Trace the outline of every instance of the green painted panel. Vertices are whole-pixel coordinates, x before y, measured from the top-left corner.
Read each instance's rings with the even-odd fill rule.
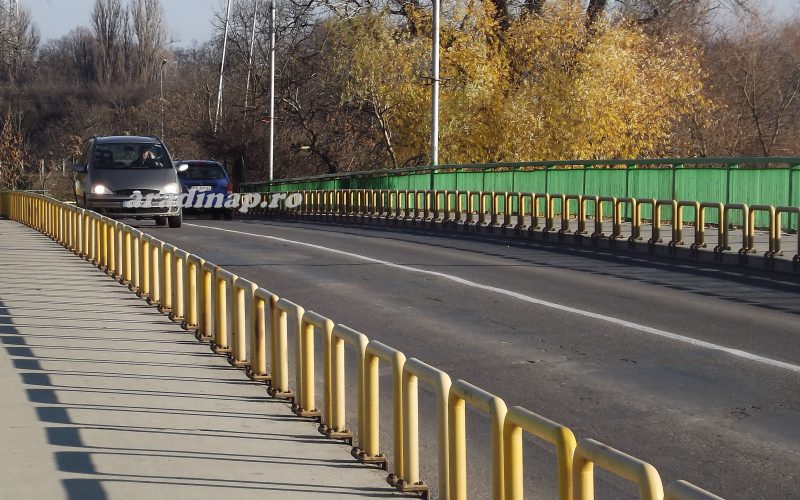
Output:
[[[796,207],[800,207],[800,167],[793,167],[790,178],[791,182],[791,187],[789,195],[789,202],[788,206]],[[783,224],[784,228],[796,231],[800,230],[800,222],[797,215],[793,215],[789,216],[788,215],[781,217],[784,219]]]
[[[485,173],[484,182],[484,190],[486,191],[503,193],[513,191],[514,179],[514,171],[490,171]],[[505,197],[498,197],[498,211],[502,213],[505,209]]]
[[[674,198],[678,200],[686,200],[704,202],[726,202],[726,192],[728,169],[692,168],[682,168],[675,171]]]
[[[543,169],[537,170],[516,171],[515,180],[514,190],[518,192],[537,193],[541,193],[545,191],[546,187],[546,182],[547,170]]]
[[[363,177],[358,177],[353,179],[351,186],[352,189],[370,189],[379,184],[381,179],[378,177],[369,177],[371,178]]]
[[[628,196],[636,198],[670,199],[672,196],[672,190],[673,170],[670,168],[658,169],[629,169],[627,173],[628,177]]]
[[[549,169],[545,171],[546,173],[546,192],[552,194],[582,194],[585,174],[583,169]],[[561,201],[556,201],[553,205],[555,211],[561,213]],[[593,215],[592,208],[589,215]],[[540,207],[544,210],[544,204]]]
[[[583,192],[578,194],[583,194],[603,196],[623,197],[627,196],[627,173],[626,169],[586,169],[585,174],[585,184]]]
[[[628,184],[628,196],[639,199],[671,199],[673,172],[672,168],[644,169],[637,168],[627,170]],[[652,220],[653,212],[651,205],[644,205],[642,208],[642,218],[648,220]],[[665,211],[670,213],[667,215],[671,216],[671,209]]]
[[[434,181],[434,189],[439,190],[455,191],[457,188],[457,172],[443,172],[435,174]]]
[[[777,168],[768,170],[740,169],[731,169],[730,174],[729,203],[746,203],[750,205],[763,204],[777,206],[783,205],[789,198],[789,182],[790,170]],[[769,226],[769,217],[767,213],[759,211],[756,215],[756,226],[762,228]]]
[[[411,174],[407,175],[408,181],[408,190],[429,190],[430,186],[431,174],[427,173],[421,174]]]
[[[674,192],[676,200],[683,200],[705,202],[725,202],[727,195],[727,185],[728,169],[712,168],[679,168],[675,170]],[[715,209],[706,212],[706,222],[712,224],[718,223],[718,215]],[[685,210],[685,221],[694,221],[694,215],[693,210]],[[731,212],[732,220],[740,220],[739,214]]]
[[[514,190],[513,186],[514,182],[514,172],[510,171],[502,171],[498,172],[486,172],[484,184],[484,191],[503,192],[509,192]]]
[[[458,191],[477,191],[482,189],[484,176],[482,172],[467,171],[467,172],[461,171],[457,173],[457,178],[456,187]]]
[[[407,176],[399,175],[391,175],[387,177],[387,189],[394,190],[408,190],[408,180]]]
[[[767,204],[778,206],[784,205],[789,198],[789,182],[790,170],[777,168],[769,170],[735,169],[730,170],[730,203]]]
[[[583,169],[550,169],[547,171],[546,186],[546,191],[551,194],[583,194],[584,182],[585,173]]]

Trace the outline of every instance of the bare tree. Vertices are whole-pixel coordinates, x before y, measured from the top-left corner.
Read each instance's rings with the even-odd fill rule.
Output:
[[[632,21],[643,26],[648,33],[656,35],[671,34],[680,34],[702,44],[709,42],[719,28],[719,24],[713,21],[723,13],[734,16],[746,14],[752,10],[750,0],[616,0],[615,11],[623,20]]]
[[[38,28],[31,21],[29,11],[22,9],[13,12],[3,6],[0,6],[0,81],[15,81],[34,67],[35,56],[40,40]]]
[[[137,40],[136,51],[136,60],[140,81],[153,81],[158,77],[159,65],[162,58],[167,38],[163,15],[163,9],[159,0],[132,0],[131,7],[131,15],[133,26],[133,32]]]
[[[768,156],[779,150],[788,151],[788,144],[781,140],[785,135],[788,141],[795,135],[788,131],[798,131],[797,121],[800,116],[797,97],[800,92],[800,58],[795,50],[800,43],[798,35],[798,21],[785,22],[777,27],[757,16],[753,16],[746,22],[741,30],[719,39],[711,55],[711,61],[718,79],[717,84],[732,113],[739,115],[736,119],[746,125],[743,148],[747,151]]]
[[[127,10],[123,9],[121,0],[96,0],[91,16],[91,24],[98,47],[98,77],[102,83],[106,83],[116,80],[119,76],[121,71],[122,51],[122,44],[128,22]]]

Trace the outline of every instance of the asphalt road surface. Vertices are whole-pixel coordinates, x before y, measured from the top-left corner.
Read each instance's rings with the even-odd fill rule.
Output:
[[[598,251],[518,242],[483,241],[463,235],[441,235],[386,228],[293,221],[217,221],[200,218],[186,220],[183,229],[157,228],[144,221],[140,226],[157,237],[210,260],[286,298],[396,348],[503,398],[509,406],[520,405],[570,427],[578,438],[591,437],[652,463],[659,471],[665,484],[683,478],[727,498],[797,498],[800,493],[800,284],[796,279],[627,257]],[[491,475],[487,419],[469,414],[469,490],[472,498],[487,498]],[[551,498],[555,495],[555,458],[549,446],[529,440],[525,449],[526,490]],[[437,484],[432,400],[423,398],[423,478]],[[632,486],[597,470],[599,498],[626,498],[636,491]],[[381,444],[390,444],[391,435],[384,427]],[[391,372],[383,371],[382,396]]]

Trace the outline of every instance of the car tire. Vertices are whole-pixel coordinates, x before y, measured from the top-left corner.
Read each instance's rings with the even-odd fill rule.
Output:
[[[180,214],[176,216],[169,216],[167,217],[169,226],[171,228],[180,228],[182,224],[182,214]]]
[[[167,224],[167,217],[165,216],[157,216],[154,218],[157,226],[163,226]]]
[[[232,220],[233,218],[233,211],[230,209],[224,209],[222,212],[223,218],[226,220]]]

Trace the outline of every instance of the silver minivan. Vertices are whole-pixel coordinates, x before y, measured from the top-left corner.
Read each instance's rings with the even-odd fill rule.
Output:
[[[134,218],[138,219],[153,218],[158,225],[168,224],[172,228],[180,228],[182,221],[182,210],[177,201],[177,195],[181,193],[181,186],[176,170],[165,146],[158,138],[133,136],[108,136],[91,138],[84,151],[82,163],[74,166],[75,175],[74,192],[77,205],[114,218]],[[146,198],[149,194],[156,203],[145,205],[135,202],[135,197]]]

